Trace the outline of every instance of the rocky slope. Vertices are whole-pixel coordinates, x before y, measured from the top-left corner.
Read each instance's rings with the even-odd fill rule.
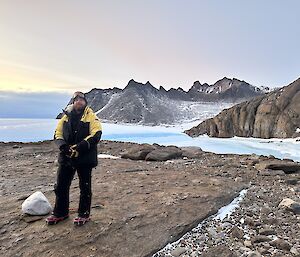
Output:
[[[184,132],[191,136],[194,137],[204,134],[214,137],[230,137],[237,136],[246,137],[269,138],[275,137],[280,138],[300,137],[300,78],[289,85],[270,93],[265,96],[261,96],[237,105],[223,111],[213,118],[204,121],[197,126]]]
[[[186,92],[182,88],[166,90],[162,87],[158,89],[148,82],[144,84],[131,80],[123,90],[117,88],[109,89],[94,89],[86,94],[87,99],[90,106],[102,120],[112,122],[135,123],[152,125],[165,124],[172,124],[182,122],[188,120],[194,120],[201,119],[202,111],[201,106],[202,102],[224,102],[228,103],[239,102],[249,99],[255,96],[264,94],[265,91],[237,79],[232,79],[224,78],[211,85],[206,84],[201,85],[197,80],[192,87]]]
[[[283,207],[281,203],[284,197],[299,199],[300,188],[299,185],[299,174],[294,174],[287,177],[284,173],[276,172],[260,173],[259,176],[263,182],[259,183],[253,181],[245,196],[240,203],[240,207],[236,209],[231,215],[224,218],[223,220],[217,219],[213,216],[202,222],[200,227],[194,229],[172,245],[155,254],[154,257],[173,256],[189,256],[193,257],[200,256],[213,257],[217,256],[230,257],[257,257],[270,256],[275,257],[300,256],[300,226],[299,219],[300,207],[299,203],[297,214]]]
[[[102,141],[99,147],[99,153],[125,157],[131,159],[99,159],[100,165],[93,170],[93,188],[92,221],[82,227],[73,227],[70,219],[51,227],[46,226],[43,216],[25,216],[21,214],[21,204],[26,197],[38,190],[44,192],[52,204],[54,200],[53,185],[55,181],[57,151],[53,141],[35,143],[0,143],[0,203],[1,207],[0,220],[0,255],[5,257],[12,256],[111,256],[151,256],[168,243],[175,241],[186,232],[227,204],[244,188],[248,188],[250,193],[245,198],[245,203],[233,220],[228,220],[222,226],[206,227],[209,231],[191,245],[188,240],[180,242],[180,247],[171,256],[199,256],[200,252],[208,256],[235,256],[242,253],[249,254],[242,256],[260,256],[247,253],[253,251],[264,251],[264,256],[295,256],[300,248],[297,210],[278,208],[280,201],[287,197],[299,202],[300,165],[288,160],[280,161],[271,157],[236,155],[219,155],[205,152],[195,148],[162,147],[157,145],[140,145],[129,143]],[[70,206],[71,218],[75,217],[79,195],[78,180],[76,176],[71,188],[71,201]],[[165,161],[144,161],[150,153],[153,159],[153,151],[160,158],[170,152],[169,158],[177,158]],[[280,242],[260,237],[264,233],[272,233],[285,242]],[[267,226],[271,226],[272,232],[267,232]],[[240,217],[246,221],[242,225]],[[250,239],[242,237],[249,234]]]

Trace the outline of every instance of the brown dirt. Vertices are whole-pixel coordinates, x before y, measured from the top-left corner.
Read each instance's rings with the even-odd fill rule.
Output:
[[[92,221],[81,227],[74,227],[71,219],[62,222],[55,226],[47,226],[43,217],[29,217],[21,214],[21,205],[24,199],[34,192],[39,190],[43,192],[53,205],[54,201],[53,186],[55,182],[57,166],[57,150],[52,140],[38,143],[0,143],[0,202],[1,206],[0,235],[0,256],[7,256],[131,256],[150,256],[169,242],[174,241],[201,221],[218,210],[222,206],[227,204],[257,175],[257,171],[254,167],[256,156],[220,155],[204,152],[200,159],[181,159],[163,162],[157,162],[135,161],[123,159],[99,159],[100,163],[93,171],[93,186]],[[99,153],[111,154],[117,156],[135,144],[129,143],[102,141],[99,146]],[[71,189],[71,218],[75,218],[79,195],[78,180],[75,176]]]

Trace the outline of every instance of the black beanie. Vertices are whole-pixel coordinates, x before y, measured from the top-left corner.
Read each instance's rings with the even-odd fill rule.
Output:
[[[73,104],[76,98],[81,98],[85,100],[85,101],[87,105],[87,100],[84,93],[83,93],[79,91],[78,91],[74,93],[72,98],[72,102]]]

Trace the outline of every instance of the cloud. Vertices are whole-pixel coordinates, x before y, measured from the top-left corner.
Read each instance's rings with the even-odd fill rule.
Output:
[[[0,114],[0,118],[55,118],[62,108],[64,108],[68,102],[71,96],[66,93],[53,93],[55,92],[47,93],[21,93],[4,91],[0,91],[0,99],[1,105]]]

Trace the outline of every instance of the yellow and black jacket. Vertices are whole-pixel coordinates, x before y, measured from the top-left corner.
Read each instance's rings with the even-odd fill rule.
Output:
[[[58,123],[55,133],[54,138],[57,145],[60,148],[65,145],[71,146],[72,145],[76,145],[84,142],[86,146],[84,150],[80,152],[78,157],[74,158],[67,157],[63,152],[60,152],[58,162],[63,165],[84,166],[90,166],[94,167],[98,165],[97,154],[97,145],[101,137],[102,133],[102,127],[99,119],[90,107],[85,107],[82,116],[77,124],[76,128],[72,128],[72,105],[70,105],[64,113],[65,113]]]

